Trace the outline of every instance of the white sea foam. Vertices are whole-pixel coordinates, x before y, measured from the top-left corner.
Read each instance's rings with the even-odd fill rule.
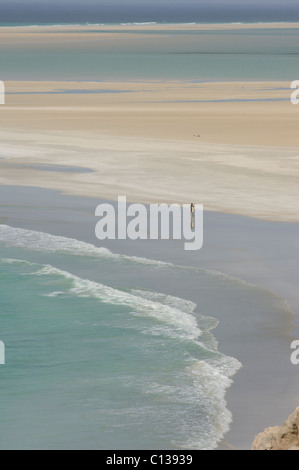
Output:
[[[219,280],[237,282],[241,284],[256,287],[241,279],[215,270],[205,269],[189,266],[181,266],[159,260],[155,260],[142,257],[132,256],[115,253],[104,247],[96,247],[95,245],[71,238],[49,234],[49,233],[17,228],[2,224],[0,227],[0,242],[2,242],[7,246],[11,246],[49,253],[54,252],[60,252],[71,255],[107,259],[118,261],[124,261],[141,264],[150,265],[157,268],[172,267],[188,270],[195,270],[199,272],[204,272],[212,276],[219,278]]]
[[[240,369],[241,363],[235,359],[227,356],[219,355],[218,358],[210,361],[206,360],[194,360],[194,363],[181,373],[178,374],[177,381],[174,385],[164,384],[154,382],[146,385],[145,394],[156,395],[161,401],[161,396],[165,396],[165,400],[178,404],[183,404],[185,408],[187,416],[183,416],[180,420],[180,425],[185,431],[185,440],[179,442],[173,441],[174,446],[179,446],[186,449],[191,449],[212,450],[216,448],[226,432],[228,431],[232,420],[232,414],[227,408],[227,404],[225,398],[227,388],[233,383],[230,377]],[[191,427],[192,416],[187,415],[188,406],[191,405],[191,411],[196,403],[199,408],[204,407],[207,419],[203,418],[200,420],[195,419]]]
[[[153,301],[169,305],[169,306],[183,311],[187,313],[193,314],[196,308],[196,304],[191,301],[169,295],[156,292],[149,291],[136,289],[132,289],[130,292],[134,295],[136,295],[144,298]]]
[[[0,263],[7,264],[11,264],[11,265],[15,264],[31,266],[36,266],[36,264],[34,263],[29,262],[25,260],[16,259],[6,258],[0,258]]]
[[[81,278],[70,273],[56,268],[50,265],[46,265],[33,274],[38,275],[50,275],[61,276],[67,279],[71,280],[72,284],[67,293],[81,297],[93,297],[97,298],[103,302],[118,305],[128,306],[132,309],[135,315],[146,316],[154,318],[161,322],[174,328],[173,335],[180,338],[185,339],[195,340],[200,337],[201,333],[195,317],[189,313],[159,302],[154,301],[134,294],[116,289],[96,282]],[[57,292],[51,294],[52,296],[59,295]]]
[[[154,325],[149,328],[145,326],[141,331],[153,335],[161,335],[196,341],[198,345],[204,349],[217,350],[217,342],[213,335],[209,334],[209,331],[216,327],[218,323],[216,319],[207,315],[194,314],[197,305],[191,301],[177,297],[147,290],[133,289],[126,291],[113,288],[87,279],[83,279],[68,272],[61,270],[50,265],[46,265],[32,274],[37,275],[54,275],[61,276],[65,279],[71,280],[73,285],[66,291],[56,291],[46,295],[49,297],[55,297],[66,294],[75,295],[79,297],[94,297],[104,302],[116,305],[125,305],[130,307],[135,315],[155,318],[162,324]],[[202,327],[205,333],[205,342],[199,341],[202,334]]]
[[[178,297],[160,293],[146,290],[133,289],[129,291],[134,295],[156,302],[161,303],[170,307],[189,314],[194,315],[195,310],[197,306],[195,302]],[[208,332],[213,329],[219,324],[218,320],[205,314],[206,315],[202,315],[196,312],[196,317],[199,325],[201,329],[205,330],[205,348],[208,344],[210,349],[214,351],[217,350],[218,343],[217,342],[211,333],[208,337]]]
[[[80,297],[93,297],[97,298],[103,302],[118,305],[122,305],[130,307],[135,315],[151,317],[156,319],[161,322],[161,327],[155,327],[155,335],[158,331],[163,332],[171,332],[171,336],[178,337],[184,339],[197,340],[201,335],[201,331],[193,314],[197,304],[190,301],[154,292],[135,290],[129,292],[116,289],[87,279],[83,279],[66,271],[57,268],[50,265],[43,265],[40,269],[40,265],[23,260],[6,258],[1,258],[0,263],[25,265],[38,268],[32,275],[43,276],[58,276],[71,281],[71,284],[67,290],[63,291],[55,291],[45,295],[49,297],[55,297],[67,294],[74,295]],[[171,330],[163,329],[163,325],[173,328]]]
[[[124,260],[136,263],[147,264],[159,267],[165,266],[169,266],[172,264],[140,257],[123,255],[111,252],[109,249],[102,247],[97,247],[91,244],[76,239],[53,235],[47,233],[11,227],[6,225],[0,225],[0,242],[4,243],[8,246],[13,246],[33,250],[47,252],[55,252],[59,251],[65,253],[78,256],[88,256],[100,258],[105,258],[117,260]]]
[[[219,271],[189,266],[174,265],[173,263],[141,257],[127,255],[115,253],[104,247],[96,247],[95,245],[81,241],[76,239],[53,235],[49,233],[17,228],[2,224],[0,226],[0,242],[3,242],[6,246],[10,246],[48,253],[52,253],[59,252],[70,255],[103,259],[108,259],[112,261],[146,265],[156,269],[170,268],[170,267],[187,271],[192,271],[215,277],[217,281],[226,282],[231,282],[249,288],[259,288],[276,296],[274,292],[243,280],[239,278]],[[211,328],[216,327],[213,323]],[[143,292],[143,296],[147,295]]]
[[[122,26],[140,26],[155,25],[159,23],[155,22],[132,22],[130,23],[121,23]]]
[[[209,361],[198,361],[188,369],[194,378],[194,387],[201,389],[204,395],[209,397],[210,403],[209,409],[214,419],[217,424],[211,436],[209,441],[204,440],[206,445],[205,450],[211,450],[216,448],[223,437],[225,433],[229,431],[232,420],[232,413],[228,410],[225,397],[226,391],[231,385],[232,381],[231,377],[243,366],[237,359],[227,356],[223,356]],[[186,441],[184,447],[188,449],[197,448],[198,444],[198,436],[190,437]]]
[[[73,285],[69,289],[69,293],[84,297],[94,297],[100,299],[101,301],[117,305],[125,305],[134,309],[135,313],[147,316],[151,316],[162,322],[175,327],[183,333],[182,337],[190,339],[198,339],[202,333],[198,326],[194,313],[196,306],[194,302],[180,298],[156,292],[133,289],[129,292],[116,289],[96,282],[81,278],[72,274],[49,265],[46,265],[33,274],[40,275],[50,275],[61,276],[72,281]],[[214,369],[215,374],[227,378],[226,387],[231,383],[229,377],[235,374],[241,366],[240,362],[233,358],[219,354],[219,358],[208,361],[209,368]],[[192,373],[196,375],[202,366],[203,361],[200,361],[191,367]],[[51,294],[54,295],[59,295],[63,292],[59,291]]]
[[[194,363],[186,368],[185,372],[191,381],[186,384],[182,376],[176,386],[157,383],[145,384],[143,394],[156,394],[160,397],[165,395],[165,399],[173,403],[198,404],[202,403],[203,397],[206,397],[204,406],[209,410],[209,420],[212,419],[214,423],[211,429],[201,430],[202,423],[195,424],[190,430],[189,417],[186,417],[186,424],[182,420],[181,425],[186,427],[186,439],[183,444],[183,448],[189,449],[204,448],[208,450],[216,448],[223,436],[229,429],[232,418],[231,412],[227,409],[225,397],[226,391],[232,383],[231,377],[242,367],[241,363],[234,358],[217,353],[213,359],[199,360],[194,359]],[[48,265],[36,272],[37,275],[50,275],[61,276],[72,281],[72,285],[69,289],[69,294],[84,297],[95,297],[102,301],[116,305],[126,305],[133,309],[134,314],[154,318],[161,324],[148,327],[150,334],[171,336],[177,338],[194,341],[204,347],[199,341],[202,333],[193,314],[196,307],[195,303],[181,298],[150,291],[136,290],[125,292],[89,280],[83,279]],[[182,446],[182,442],[172,442],[176,446]],[[56,292],[51,294],[60,296],[61,292]]]

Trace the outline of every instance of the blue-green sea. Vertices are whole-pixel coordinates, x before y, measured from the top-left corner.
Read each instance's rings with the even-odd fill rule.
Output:
[[[68,32],[64,39],[57,40],[53,32],[53,42],[46,38],[44,42],[39,38],[39,42],[34,41],[12,45],[0,44],[1,80],[35,80],[108,81],[175,80],[200,81],[253,80],[284,80],[291,81],[297,78],[299,66],[298,44],[299,40],[299,28],[288,29],[284,28],[231,30],[190,31],[186,25],[185,30],[140,31],[136,30],[133,37],[126,32],[118,32],[114,37],[104,36],[100,31],[89,38],[78,33],[76,40],[68,40]]]
[[[0,449],[216,449],[229,428],[233,418],[226,404],[226,393],[241,365],[239,359],[222,354],[212,331],[218,325],[217,315],[227,316],[228,325],[234,335],[230,315],[240,315],[243,328],[249,328],[255,317],[275,320],[286,308],[278,297],[270,292],[218,272],[114,253],[109,250],[76,239],[56,236],[46,233],[0,225],[0,272],[1,338],[6,348],[6,365],[0,368],[0,410],[1,420]]]
[[[187,1],[181,2],[87,2],[42,2],[27,1],[19,4],[17,9],[12,2],[1,2],[0,29],[7,26],[28,26],[32,35],[28,41],[28,32],[19,41],[7,42],[4,38],[0,44],[1,80],[71,80],[75,81],[172,80],[216,81],[229,80],[284,80],[291,81],[297,79],[299,64],[298,48],[299,38],[299,28],[282,28],[284,22],[299,23],[299,5],[294,3],[241,5],[226,3],[219,4]],[[226,24],[225,29],[218,28],[193,30],[190,24]],[[62,37],[58,38],[51,26],[68,25],[68,31],[61,29]],[[45,26],[45,38],[33,36],[37,26]],[[72,25],[88,26],[81,35]],[[280,23],[279,28],[267,28],[267,23]],[[118,30],[114,27],[127,24],[131,29]],[[250,29],[251,23],[259,23],[259,28]],[[180,29],[171,28],[171,24],[180,24]],[[101,25],[109,26],[109,30],[101,31]],[[236,28],[241,23],[243,28]],[[134,28],[141,25],[143,29]],[[154,29],[158,23],[159,29]]]

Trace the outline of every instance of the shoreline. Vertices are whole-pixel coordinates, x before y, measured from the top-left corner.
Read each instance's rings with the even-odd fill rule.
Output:
[[[219,351],[240,360],[243,366],[233,377],[233,382],[226,394],[227,407],[233,413],[233,421],[230,429],[219,448],[249,448],[257,432],[261,432],[266,427],[282,421],[287,413],[291,412],[296,404],[298,383],[294,367],[289,361],[291,336],[298,330],[299,299],[297,295],[297,303],[293,305],[293,312],[289,311],[287,319],[283,313],[273,318],[273,332],[266,318],[260,318],[258,311],[253,311],[249,324],[246,319],[236,318],[243,312],[233,313],[228,317],[223,317],[220,311],[217,319],[221,323],[212,331],[219,344]],[[293,224],[268,222],[236,216],[207,212],[205,216],[206,223],[204,248],[195,256],[182,251],[178,253],[173,242],[151,242],[109,241],[97,244],[118,253],[175,263],[179,265],[192,266],[214,270],[252,282],[264,289],[271,289],[282,298],[287,298],[283,280],[287,281],[287,273],[283,273],[285,278],[269,276],[269,272],[275,272],[275,266],[280,264],[285,258],[285,253],[280,253],[278,259],[272,261],[272,256],[276,249],[276,244],[286,243],[288,251],[292,251],[291,239],[295,243],[297,238]],[[37,188],[1,187],[1,224],[34,230],[77,239],[94,244],[94,207],[99,200],[90,198],[64,195],[57,191],[53,191]],[[248,252],[244,252],[244,235],[245,231],[252,244],[246,243]],[[294,258],[294,267],[290,266],[288,276],[293,277],[296,262]],[[231,328],[238,322],[238,328],[231,338]],[[277,293],[275,280],[281,285],[282,291]],[[273,233],[271,244],[267,237],[267,233]],[[260,240],[260,246],[256,246],[254,236]],[[281,229],[273,232],[273,224]],[[274,354],[276,361],[271,361]],[[296,289],[295,278],[293,288]],[[248,259],[252,260],[248,266]],[[243,275],[245,269],[247,277]],[[268,400],[269,393],[272,398]]]
[[[57,30],[74,28],[78,30],[78,31],[83,29],[88,30],[97,28],[104,29],[114,27],[120,30],[125,30],[129,28],[140,29],[146,30],[149,27],[156,30],[167,29],[175,27],[177,29],[188,27],[188,28],[193,30],[198,29],[250,29],[260,29],[264,28],[268,29],[273,28],[299,28],[299,22],[289,22],[249,22],[213,23],[163,23],[155,22],[109,23],[105,23],[101,24],[99,23],[91,24],[93,23],[84,24],[86,23],[70,24],[45,24],[37,25],[33,24],[9,26],[4,25],[0,25],[0,31],[6,29],[13,29],[14,31],[17,29],[38,28],[42,29],[49,28],[53,29],[57,28]]]
[[[78,195],[113,200],[117,200],[118,196],[124,194],[129,202],[152,203],[156,202],[187,204],[193,200],[204,205],[207,210],[250,216],[265,220],[292,222],[299,222],[297,206],[298,190],[298,148],[260,147],[239,145],[199,144],[192,142],[110,136],[97,136],[93,133],[77,133],[69,131],[41,132],[37,129],[34,133],[26,132],[24,128],[18,132],[1,131],[0,162],[1,169],[0,184],[4,185],[37,186],[51,189],[62,190],[66,194]],[[72,167],[87,168],[92,171],[83,174],[76,172],[51,172],[51,165]],[[42,164],[47,166],[47,172],[35,165]]]

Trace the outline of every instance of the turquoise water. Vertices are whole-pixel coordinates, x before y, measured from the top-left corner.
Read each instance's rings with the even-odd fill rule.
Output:
[[[299,66],[298,44],[299,40],[299,29],[276,29],[211,31],[191,32],[187,27],[185,31],[151,31],[147,32],[137,31],[132,36],[125,32],[119,32],[113,39],[104,37],[100,31],[95,37],[85,38],[79,33],[75,41],[58,40],[53,33],[53,41],[42,41],[8,46],[4,43],[0,45],[1,80],[85,80],[98,81],[111,80],[115,81],[126,80],[189,80],[210,81],[233,80],[286,80],[291,81],[297,78]]]
[[[239,311],[245,324],[257,312],[258,316],[270,315],[274,322],[275,312],[280,315],[283,307],[271,293],[219,273],[117,254],[77,240],[0,225],[0,261],[1,339],[6,345],[6,365],[1,367],[0,404],[1,426],[0,449],[215,449],[229,428],[232,416],[226,405],[225,394],[241,364],[237,359],[222,354],[213,335],[219,310],[229,317],[231,311]]]

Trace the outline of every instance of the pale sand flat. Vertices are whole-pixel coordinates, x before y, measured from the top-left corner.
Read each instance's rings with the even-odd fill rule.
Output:
[[[0,107],[1,140],[0,153],[0,184],[34,186],[61,190],[69,194],[115,199],[120,195],[126,195],[129,201],[146,202],[188,203],[192,201],[204,204],[206,209],[252,216],[269,220],[298,221],[299,169],[299,146],[298,137],[299,107],[290,103],[290,83],[282,82],[207,83],[201,84],[173,82],[165,83],[148,82],[142,83],[6,82],[6,105]],[[45,172],[22,167],[5,166],[6,156],[15,163],[30,164],[49,164],[85,167],[92,169],[94,173],[78,174]],[[35,94],[53,92],[59,90],[98,90],[99,93]],[[249,96],[253,100],[270,100],[283,99],[284,101],[247,101]]]

